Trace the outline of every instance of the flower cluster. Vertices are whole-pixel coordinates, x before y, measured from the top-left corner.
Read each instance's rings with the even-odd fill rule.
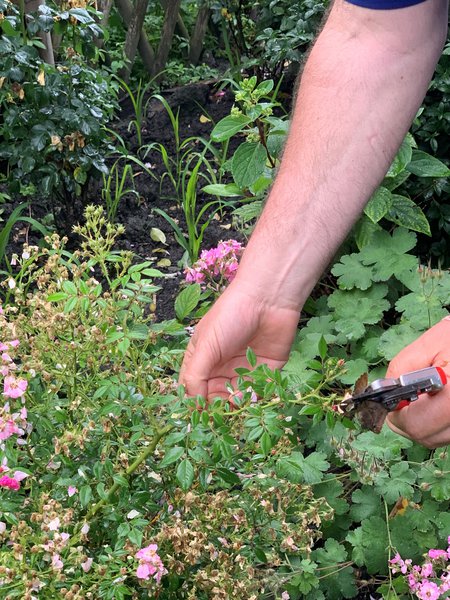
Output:
[[[139,560],[139,565],[137,569],[136,575],[138,578],[147,580],[151,577],[159,584],[162,578],[167,572],[160,557],[157,553],[158,546],[155,544],[150,544],[150,545],[140,550],[136,553],[135,558]]]
[[[233,280],[237,272],[239,259],[242,254],[244,249],[241,243],[234,240],[220,241],[217,247],[202,251],[199,260],[195,262],[193,266],[185,268],[185,277],[187,282],[192,283],[199,283],[204,289],[209,288],[216,292],[221,292],[227,284]]]
[[[436,600],[440,598],[447,597],[447,593],[450,589],[450,536],[448,536],[448,550],[436,549],[430,549],[423,564],[421,565],[413,565],[411,559],[403,560],[398,553],[390,561],[390,568],[393,574],[399,572],[406,576],[410,592],[420,599]]]

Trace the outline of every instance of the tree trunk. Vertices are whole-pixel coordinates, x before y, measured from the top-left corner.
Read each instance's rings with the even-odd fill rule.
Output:
[[[195,65],[198,63],[203,47],[203,43],[207,28],[211,11],[207,4],[205,4],[200,7],[190,41],[189,61]]]
[[[172,42],[174,32],[178,17],[181,0],[168,0],[167,2],[163,27],[162,29],[161,38],[156,57],[154,74],[159,75],[166,65]]]
[[[142,28],[149,0],[136,0],[131,18],[126,25],[128,25],[124,49],[124,54],[126,63],[125,67],[121,70],[121,77],[127,82],[128,82],[142,32]]]
[[[154,51],[149,42],[144,31],[141,28],[138,44],[138,49],[146,69],[151,75],[153,72],[155,57]],[[115,0],[118,11],[126,28],[131,21],[133,14],[133,6],[130,0]]]

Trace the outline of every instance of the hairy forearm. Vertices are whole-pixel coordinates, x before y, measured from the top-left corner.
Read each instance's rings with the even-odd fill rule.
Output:
[[[361,212],[366,202],[383,178],[421,103],[440,53],[445,34],[446,10],[444,0],[429,0],[422,5],[394,11],[374,11],[362,9],[336,0],[326,24],[315,45],[305,66],[300,85],[288,140],[279,172],[265,208],[244,254],[235,284],[249,288],[268,301],[295,308],[301,307],[317,280]]]

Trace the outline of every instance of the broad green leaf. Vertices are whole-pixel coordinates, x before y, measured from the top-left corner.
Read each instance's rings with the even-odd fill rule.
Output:
[[[414,149],[411,162],[407,166],[407,170],[415,175],[422,177],[434,177],[438,178],[443,177],[447,177],[450,175],[450,171],[448,167],[438,159],[424,152]]]
[[[350,513],[352,520],[361,522],[371,516],[381,514],[382,506],[381,497],[374,493],[373,487],[366,486],[362,486],[362,488],[355,490],[352,495],[352,502],[350,510]]]
[[[182,321],[196,308],[200,300],[201,293],[201,289],[200,285],[196,283],[197,284],[192,284],[187,287],[179,293],[175,301],[175,311],[178,319]]]
[[[354,598],[357,592],[352,566],[336,568],[336,566],[346,562],[348,558],[346,547],[335,538],[330,538],[325,541],[324,547],[315,550],[311,553],[311,557],[318,563],[319,572],[323,572],[323,577],[320,582],[321,589],[326,593],[327,600],[340,600],[343,598]]]
[[[374,233],[370,243],[361,250],[360,255],[361,262],[365,265],[373,265],[373,275],[374,281],[386,281],[397,273],[402,273],[407,270],[414,269],[417,265],[417,259],[413,255],[405,254],[416,245],[416,234],[403,228],[397,228],[391,236],[387,231],[381,230]]]
[[[313,452],[305,458],[300,452],[293,452],[290,456],[280,458],[277,463],[277,469],[281,474],[281,476],[286,478],[295,483],[305,482],[311,484],[320,482],[323,478],[323,473],[327,470],[330,465],[325,459],[326,455],[322,452]]]
[[[413,329],[409,323],[400,323],[400,324],[392,326],[381,335],[378,348],[380,355],[388,360],[392,360],[398,353],[420,336],[421,331]]]
[[[240,114],[242,115],[231,115],[224,118],[216,124],[211,133],[211,140],[215,142],[222,142],[227,140],[240,131],[252,121],[247,116]]]
[[[376,478],[375,487],[381,497],[385,499],[388,504],[394,504],[400,497],[404,497],[408,499],[412,498],[414,491],[412,487],[416,480],[416,474],[410,468],[408,462],[400,462],[393,465],[390,469],[389,477],[386,472],[381,472],[379,476]]]
[[[414,142],[414,140],[410,134],[407,134],[401,145],[401,146],[390,167],[386,177],[393,178],[398,176],[405,168],[409,164],[411,160],[412,154],[412,145]]]
[[[395,194],[391,194],[392,202],[391,206],[386,214],[386,218],[399,225],[408,229],[429,235],[431,235],[430,227],[427,219],[420,207],[407,197]]]
[[[92,498],[92,490],[90,486],[88,485],[83,485],[80,489],[79,493],[79,497],[81,505],[84,507],[88,506],[88,505]]]
[[[351,531],[345,539],[353,546],[352,558],[358,566],[365,566],[370,574],[387,574],[388,561],[388,550],[387,525],[383,518],[376,516],[372,516],[362,522],[362,526]]]
[[[165,453],[164,457],[158,465],[160,468],[164,468],[177,461],[178,461],[185,452],[185,448],[183,447],[176,446],[168,449]]]
[[[232,160],[231,167],[233,177],[237,185],[242,188],[248,188],[263,174],[267,157],[266,151],[263,145],[258,142],[244,142],[239,146],[234,155]]]
[[[357,359],[345,361],[344,370],[343,374],[338,377],[339,381],[346,385],[353,385],[360,376],[368,371],[368,366],[367,361],[361,358],[357,358]]]
[[[348,290],[357,287],[358,289],[365,290],[369,288],[373,282],[373,271],[372,267],[363,265],[359,254],[354,253],[350,255],[345,255],[340,258],[340,262],[336,263],[330,271],[337,277],[340,288]]]
[[[376,223],[384,217],[390,208],[392,203],[392,195],[390,191],[384,187],[379,187],[372,196],[365,207],[364,212],[369,219],[374,223]]]
[[[177,479],[180,484],[181,488],[186,491],[190,488],[193,482],[194,476],[194,467],[189,459],[185,459],[181,461],[177,469],[176,475]]]

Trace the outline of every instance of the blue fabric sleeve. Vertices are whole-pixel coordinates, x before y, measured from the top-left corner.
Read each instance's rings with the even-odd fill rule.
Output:
[[[349,3],[363,7],[373,9],[395,9],[402,8],[418,4],[423,2],[426,0],[347,0]]]

